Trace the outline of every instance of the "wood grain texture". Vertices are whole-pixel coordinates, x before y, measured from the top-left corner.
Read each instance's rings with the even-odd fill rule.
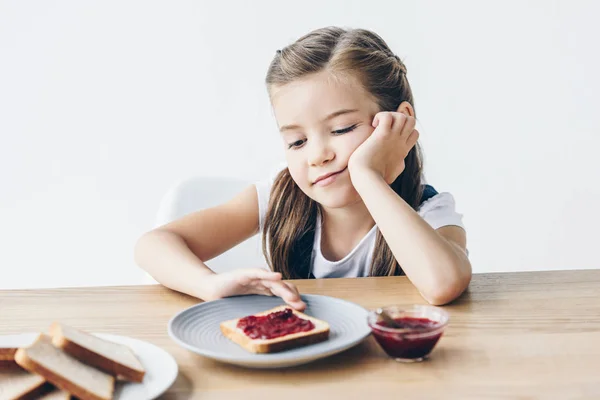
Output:
[[[402,398],[448,398],[477,399],[550,398],[571,399],[600,398],[600,270],[581,270],[484,274],[475,274],[469,289],[460,299],[444,307],[450,314],[450,325],[428,361],[417,364],[399,364],[387,357],[371,337],[360,345],[343,353],[303,366],[278,371],[251,370],[211,361],[179,347],[167,336],[167,322],[177,312],[200,301],[157,285],[151,286],[0,291],[0,334],[47,330],[55,319],[89,331],[126,335],[151,342],[169,351],[179,363],[180,373],[176,383],[162,399],[213,399],[317,398],[370,398],[402,394]],[[369,309],[388,304],[426,304],[406,277],[310,280],[295,281],[302,293],[323,294],[353,301]]]

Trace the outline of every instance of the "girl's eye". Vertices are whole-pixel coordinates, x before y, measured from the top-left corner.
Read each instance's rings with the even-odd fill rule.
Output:
[[[298,148],[304,144],[305,140],[298,140],[292,143],[288,144],[288,149],[294,148]]]
[[[351,126],[343,129],[333,131],[331,132],[335,135],[341,135],[350,132],[356,128],[358,124],[355,124]]]

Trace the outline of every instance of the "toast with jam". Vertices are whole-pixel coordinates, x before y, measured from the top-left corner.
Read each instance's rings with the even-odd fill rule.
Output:
[[[295,310],[288,306],[280,306],[256,314],[221,322],[220,328],[223,335],[246,350],[253,353],[273,353],[283,351],[324,341],[329,338],[330,327],[328,323]]]

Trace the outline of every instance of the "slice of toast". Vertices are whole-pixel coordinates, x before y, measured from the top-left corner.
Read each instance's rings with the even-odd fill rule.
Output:
[[[8,359],[4,360],[0,359],[0,372],[5,371],[7,371],[22,370],[20,366],[14,361],[14,357],[13,359]]]
[[[14,359],[14,355],[18,349],[17,347],[0,347],[0,360],[12,360]]]
[[[15,355],[19,347],[23,347],[32,343],[35,338],[35,335],[28,335],[31,339],[24,339],[20,338],[16,339],[12,338],[8,339],[8,344],[4,339],[4,343],[0,345],[0,371],[23,371],[23,369],[16,363],[15,359]],[[0,400],[3,398],[0,395]],[[22,341],[27,340],[25,343]]]
[[[329,336],[330,328],[328,323],[292,309],[288,306],[279,306],[253,315],[260,316],[267,315],[274,312],[290,309],[297,317],[311,321],[314,325],[313,329],[309,331],[294,333],[271,339],[253,339],[246,335],[243,330],[237,327],[237,323],[241,318],[225,321],[220,324],[220,328],[224,336],[236,343],[246,350],[255,353],[271,353],[278,352],[327,340]]]
[[[142,382],[145,375],[145,370],[141,363],[133,352],[129,347],[103,339],[78,329],[60,323],[54,322],[50,329],[53,344],[72,356],[86,363],[110,374],[129,381],[138,382]]]
[[[21,348],[16,352],[15,359],[18,364],[25,369],[44,378],[55,386],[72,394],[82,400],[111,400],[114,394],[115,378],[84,363],[69,355],[53,345],[49,336],[42,333],[30,347]]]
[[[52,386],[46,383],[45,379],[38,375],[30,373],[21,369],[17,371],[10,371],[0,372],[0,399],[5,400],[15,400],[38,399],[40,395],[41,395],[52,390]]]
[[[70,393],[67,392],[63,390],[57,389],[56,389],[37,399],[38,400],[70,400],[73,398]]]

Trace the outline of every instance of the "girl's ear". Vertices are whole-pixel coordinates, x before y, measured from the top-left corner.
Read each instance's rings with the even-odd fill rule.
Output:
[[[403,113],[407,115],[407,116],[414,117],[414,110],[412,106],[408,101],[403,101],[399,106],[397,110],[398,113]]]

